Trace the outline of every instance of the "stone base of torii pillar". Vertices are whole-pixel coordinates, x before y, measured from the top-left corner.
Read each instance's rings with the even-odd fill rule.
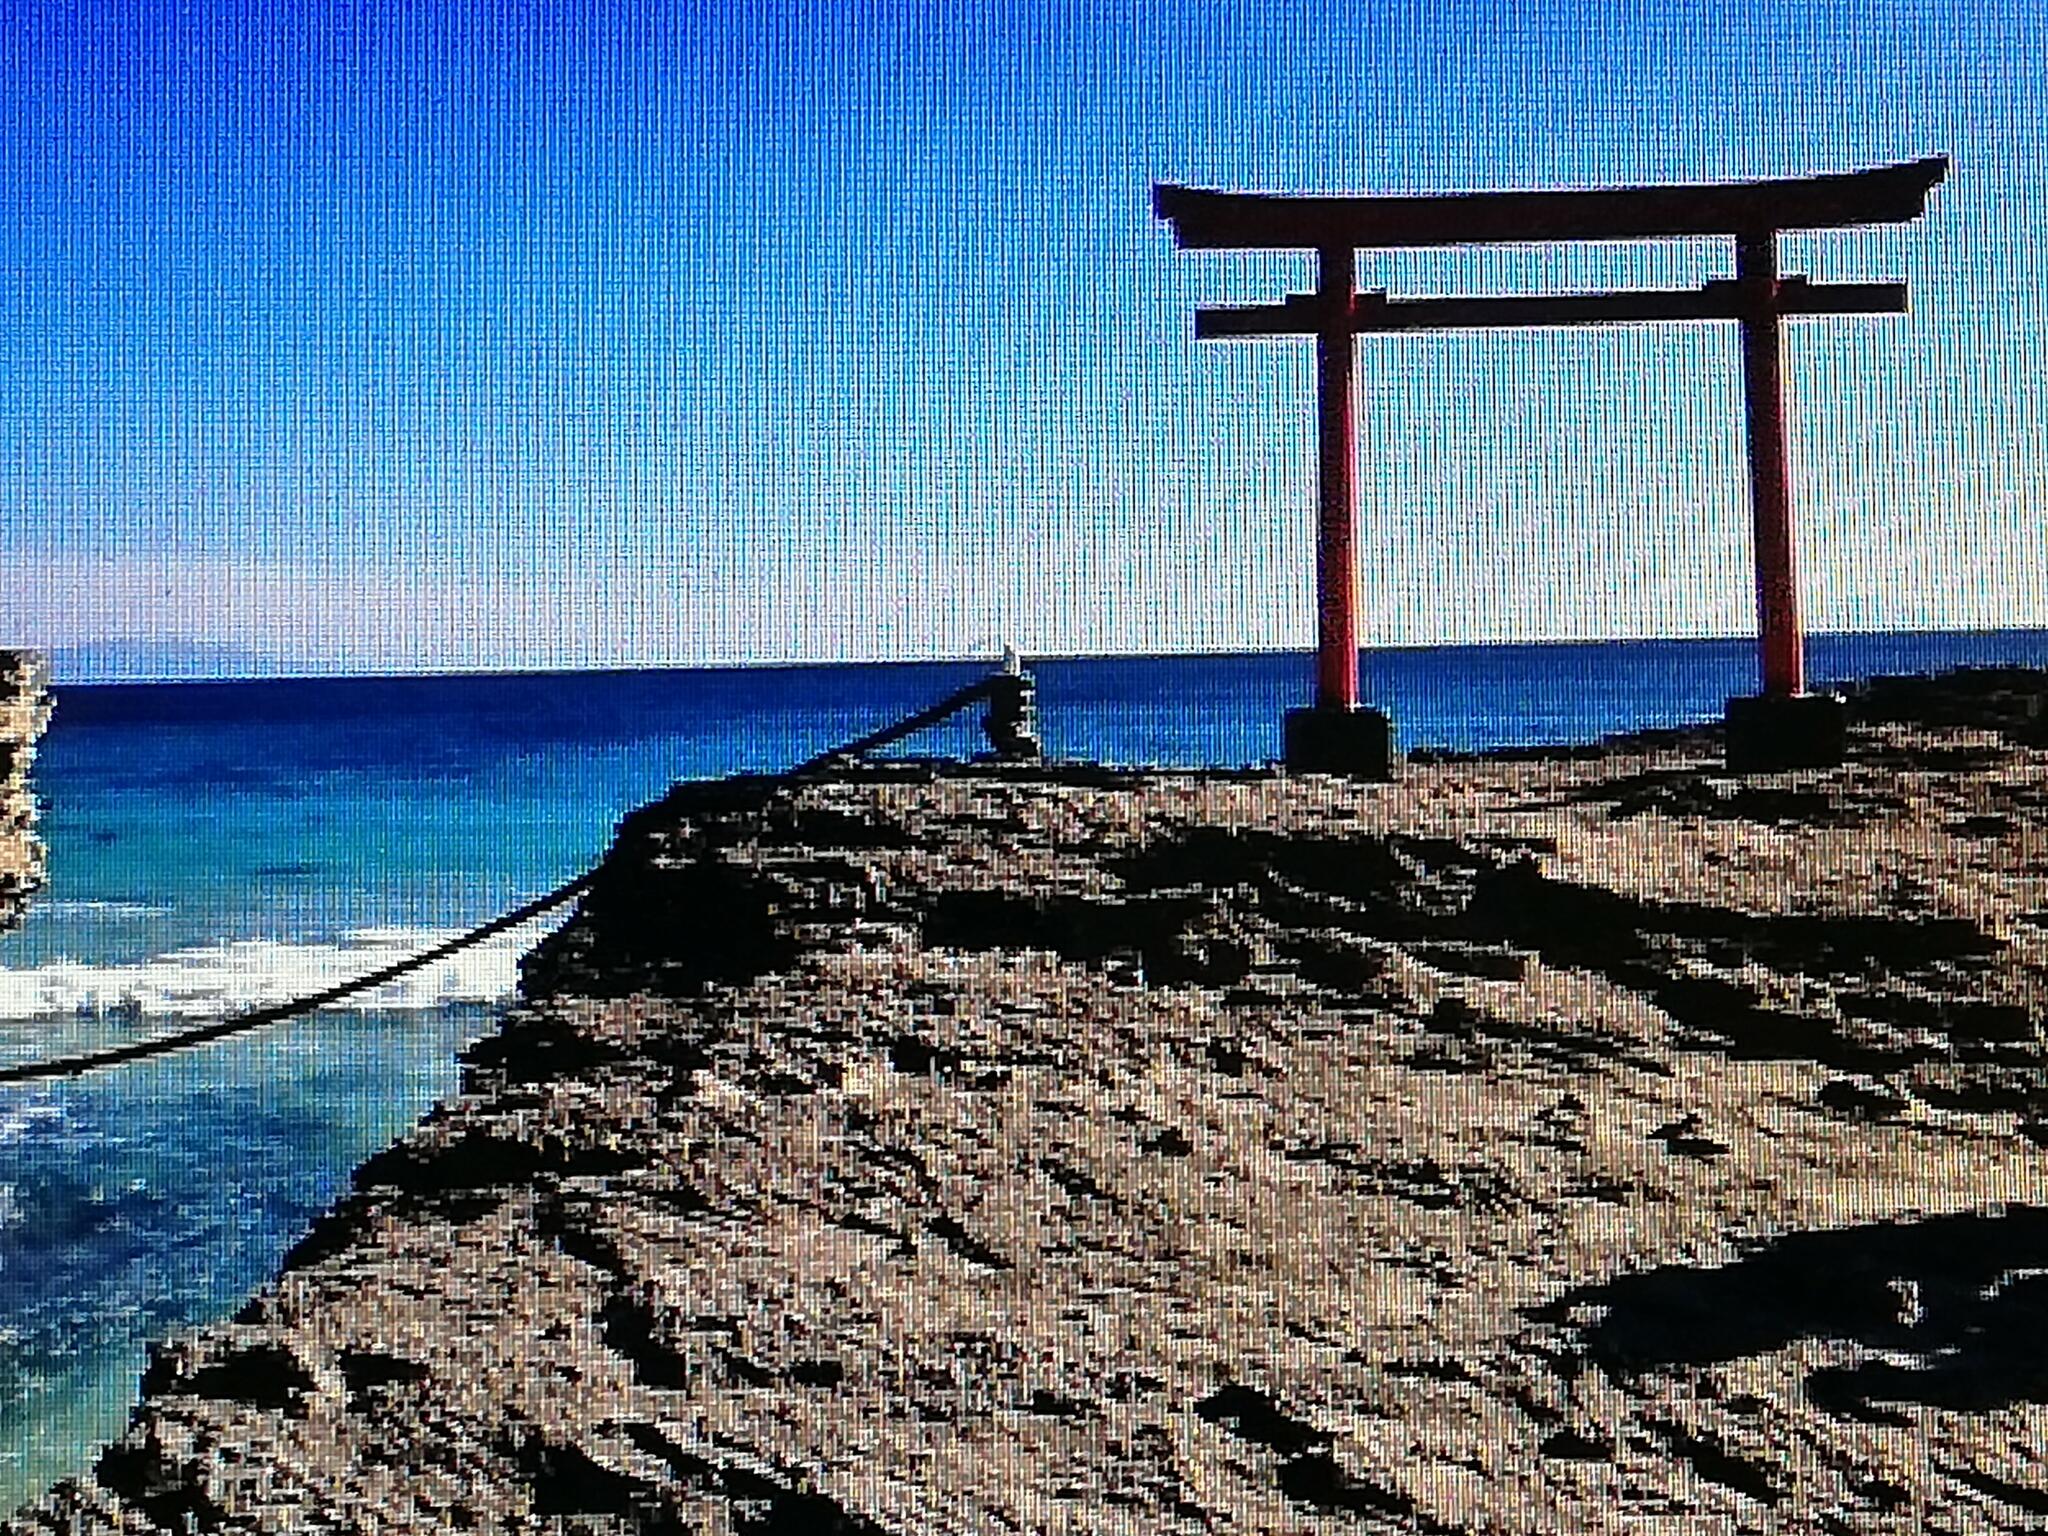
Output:
[[[1766,695],[1729,698],[1726,715],[1726,768],[1733,775],[1834,767],[1845,761],[1847,740],[1847,703],[1841,696],[1829,694],[1802,694],[1786,697]]]
[[[1292,773],[1324,773],[1384,782],[1393,779],[1395,762],[1392,721],[1384,712],[1368,708],[1339,709],[1312,707],[1289,710],[1284,717],[1284,766]]]

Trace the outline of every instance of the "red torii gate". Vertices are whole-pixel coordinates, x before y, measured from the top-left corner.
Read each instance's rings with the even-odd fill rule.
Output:
[[[1901,282],[1820,284],[1778,272],[1776,241],[1780,232],[1907,222],[1922,215],[1928,193],[1947,173],[1945,156],[1857,172],[1782,180],[1591,189],[1382,196],[1332,196],[1220,191],[1159,184],[1154,205],[1184,249],[1308,249],[1319,253],[1318,288],[1271,306],[1203,308],[1195,316],[1198,339],[1313,334],[1318,344],[1320,507],[1318,547],[1318,664],[1315,708],[1288,713],[1285,758],[1290,767],[1385,778],[1392,770],[1391,724],[1383,713],[1359,707],[1356,530],[1352,388],[1353,341],[1359,334],[1471,328],[1735,320],[1742,324],[1763,694],[1729,701],[1729,766],[1749,771],[1839,762],[1845,737],[1841,700],[1806,693],[1781,383],[1781,320],[1787,317],[1904,312],[1907,291]],[[1401,299],[1355,289],[1355,253],[1360,249],[1733,236],[1737,276],[1695,289],[1522,296]]]

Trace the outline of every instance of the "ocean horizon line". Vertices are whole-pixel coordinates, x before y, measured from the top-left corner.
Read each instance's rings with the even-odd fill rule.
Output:
[[[597,666],[457,666],[411,670],[121,673],[65,677],[61,670],[67,647],[45,648],[22,642],[8,647],[35,652],[51,659],[53,688],[123,688],[295,683],[608,678],[655,675],[838,671],[1001,664],[1001,651],[888,657],[647,662]],[[1403,642],[1360,646],[1360,655],[1561,650],[1632,647],[1655,649],[1756,644],[1757,636],[1753,632],[1732,634],[1575,636]],[[1250,646],[1233,649],[1017,652],[1026,664],[1215,661],[1315,656],[1314,646]],[[1947,626],[1809,630],[1807,642],[1895,637],[2048,637],[2048,625],[2018,624],[2007,626]]]

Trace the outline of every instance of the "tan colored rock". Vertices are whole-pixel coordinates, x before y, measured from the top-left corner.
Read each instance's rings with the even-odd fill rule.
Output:
[[[2048,956],[2048,752],[1979,733],[1883,728],[1839,771],[1736,783],[1700,741],[1592,758],[1418,764],[1390,787],[1278,776],[889,768],[815,781],[688,786],[632,818],[578,918],[528,960],[525,1003],[471,1055],[465,1093],[378,1159],[237,1321],[161,1351],[131,1428],[88,1488],[61,1488],[11,1530],[181,1528],[717,1532],[1887,1532],[2035,1530],[2048,1507],[2048,1079],[2040,1034]]]
[[[0,933],[18,924],[28,899],[44,883],[46,850],[35,834],[36,804],[29,784],[35,745],[46,727],[50,712],[47,663],[39,654],[19,651],[0,651]]]

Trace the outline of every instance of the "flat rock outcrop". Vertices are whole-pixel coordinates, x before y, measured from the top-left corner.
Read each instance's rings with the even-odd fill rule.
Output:
[[[37,653],[0,650],[0,933],[17,925],[29,897],[43,885],[46,851],[35,834],[36,806],[28,780],[36,745],[49,719],[46,661]]]
[[[464,1093],[379,1157],[232,1323],[160,1348],[127,1436],[8,1530],[350,1529],[587,1532],[1893,1532],[2039,1529],[2048,1509],[2048,1144],[2048,758],[2024,718],[1862,726],[1841,770],[1730,780],[1708,735],[1667,735],[1584,755],[1420,763],[1388,787],[1276,775],[878,765],[822,778],[688,785],[631,817],[578,915],[527,960],[523,1004],[468,1056]]]

